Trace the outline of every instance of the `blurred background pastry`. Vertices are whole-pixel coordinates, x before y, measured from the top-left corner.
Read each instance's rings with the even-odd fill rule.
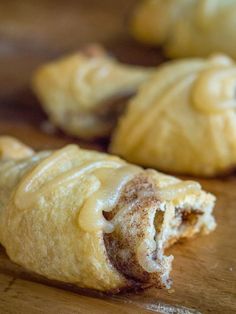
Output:
[[[123,110],[128,100],[137,90],[139,86],[151,76],[153,69],[149,68],[127,65],[120,63],[107,54],[100,45],[91,45],[82,51],[42,66],[36,73],[33,80],[33,88],[41,103],[44,109],[53,123],[71,135],[81,138],[89,139],[109,136],[114,127],[117,119]]]
[[[236,0],[143,0],[138,3],[134,11],[131,23],[131,31],[135,38],[144,43],[154,45],[162,46],[166,55],[172,58],[178,57],[199,56],[207,56],[212,53],[218,52],[222,52],[227,54],[236,59],[236,43],[235,39],[236,19]]]
[[[122,117],[113,137],[110,150],[114,153],[119,155],[132,162],[172,173],[185,174],[201,176],[212,176],[228,172],[235,168],[236,164],[236,68],[235,63],[225,55],[217,55],[207,59],[187,59],[169,62],[161,66],[152,77],[152,78],[143,85],[136,96],[131,100],[126,111]]]

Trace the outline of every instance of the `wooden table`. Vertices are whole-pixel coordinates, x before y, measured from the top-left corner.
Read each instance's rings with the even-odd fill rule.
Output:
[[[133,63],[151,65],[160,63],[161,57],[157,50],[143,47],[133,41],[127,33],[127,18],[130,10],[134,4],[135,0],[105,1],[94,0],[72,1],[45,1],[21,1],[13,0],[0,2],[0,130],[0,134],[10,134],[16,136],[37,149],[53,148],[60,147],[69,142],[78,142],[83,146],[98,149],[106,149],[106,142],[86,143],[68,137],[58,131],[48,135],[47,130],[46,118],[30,90],[30,79],[32,72],[40,63],[64,53],[77,50],[87,42],[101,42],[122,61]],[[232,175],[220,179],[200,180],[204,188],[214,193],[218,198],[215,212],[218,224],[216,231],[210,235],[176,245],[167,252],[175,255],[172,276],[174,280],[173,289],[169,291],[152,289],[136,294],[129,294],[110,297],[77,290],[71,287],[56,284],[27,273],[21,268],[9,261],[2,247],[0,251],[0,313],[131,313],[195,313],[199,311],[203,313],[236,313],[236,177]]]

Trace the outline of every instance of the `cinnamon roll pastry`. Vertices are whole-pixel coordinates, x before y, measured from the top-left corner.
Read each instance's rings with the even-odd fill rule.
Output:
[[[216,227],[212,212],[215,200],[214,196],[203,191],[198,183],[190,181],[184,181],[150,170],[146,170],[128,163],[114,156],[82,149],[75,145],[69,145],[59,150],[38,152],[30,156],[26,151],[25,158],[19,159],[12,154],[6,159],[0,160],[0,240],[11,260],[34,272],[49,278],[83,287],[107,292],[111,291],[115,292],[128,288],[155,286],[168,288],[170,284],[169,274],[173,257],[164,255],[164,249],[183,237],[187,238],[199,233],[208,233]],[[14,140],[9,140],[9,147],[14,144]]]
[[[170,57],[207,56],[212,53],[219,52],[225,53],[236,59],[236,43],[234,39],[234,31],[236,28],[236,0],[168,0],[146,0],[140,2],[134,12],[131,24],[131,30],[134,36],[139,40],[147,44],[162,45],[165,53]]]
[[[187,174],[201,176],[213,176],[227,172],[236,167],[236,67],[234,62],[226,56],[219,55],[206,59],[189,59],[167,63],[159,68],[155,75],[142,87],[137,95],[129,103],[127,112],[123,115],[115,133],[111,145],[111,151],[135,163],[172,173]]]
[[[112,58],[100,48],[96,46],[86,50],[50,63],[43,66],[35,73],[33,80],[33,88],[47,114],[52,122],[66,132],[77,137],[88,139],[102,137],[109,135],[116,122],[117,118],[122,111],[129,97],[135,93],[140,84],[150,77],[152,70],[150,69],[122,64]]]

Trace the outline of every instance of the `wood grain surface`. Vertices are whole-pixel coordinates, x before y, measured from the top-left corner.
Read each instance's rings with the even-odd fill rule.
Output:
[[[135,0],[124,0],[116,1],[102,0],[65,1],[60,0],[22,1],[0,1],[0,134],[12,134],[37,149],[56,148],[70,142],[75,142],[84,147],[90,147],[94,149],[106,149],[106,142],[86,143],[69,137],[57,130],[52,130],[48,124],[45,116],[30,90],[30,80],[33,70],[41,63],[67,52],[71,52],[90,42],[101,42],[116,56],[122,61],[137,64],[152,65],[159,64],[163,58],[158,50],[143,47],[133,41],[127,33],[127,20]],[[175,256],[172,275],[174,282],[171,291],[152,289],[143,292],[113,296],[106,296],[51,282],[27,272],[10,261],[1,247],[0,252],[0,313],[143,313],[149,312],[162,313],[236,313],[236,176],[233,174],[227,177],[209,180],[199,180],[205,189],[215,194],[218,199],[215,211],[218,224],[216,231],[210,235],[177,244],[167,252]]]

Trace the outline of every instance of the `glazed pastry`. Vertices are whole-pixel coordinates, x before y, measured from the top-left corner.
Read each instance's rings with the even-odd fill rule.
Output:
[[[131,165],[116,157],[101,153],[81,149],[75,145],[69,145],[59,150],[35,153],[30,157],[27,152],[24,159],[14,159],[12,153],[9,158],[0,161],[0,240],[11,260],[32,271],[48,278],[96,290],[117,292],[125,288],[154,286],[161,287],[170,287],[169,274],[173,257],[164,255],[164,249],[183,237],[191,237],[197,233],[208,233],[216,227],[212,213],[215,197],[201,190],[201,186],[197,182],[179,180],[152,170],[144,170],[140,167]],[[9,147],[14,143],[11,139]]]
[[[131,100],[127,110],[119,123],[111,144],[111,152],[119,155],[132,162],[171,173],[187,174],[201,176],[212,176],[224,173],[233,169],[236,165],[236,70],[235,63],[224,55],[212,57],[206,60],[202,59],[189,59],[167,63],[159,68],[155,75],[142,87],[136,97]]]
[[[125,65],[118,62],[105,53],[101,48],[95,46],[86,50],[42,66],[36,73],[33,80],[33,88],[47,114],[52,122],[66,132],[77,137],[88,139],[102,137],[109,135],[116,122],[117,117],[122,111],[129,97],[135,93],[140,84],[150,77],[152,70],[140,67]]]
[[[225,53],[236,59],[236,44],[234,32],[236,28],[236,0],[167,0],[146,0],[140,2],[135,10],[131,24],[132,33],[137,39],[145,43],[155,45],[162,45],[166,54],[170,57],[207,56],[212,53]]]

